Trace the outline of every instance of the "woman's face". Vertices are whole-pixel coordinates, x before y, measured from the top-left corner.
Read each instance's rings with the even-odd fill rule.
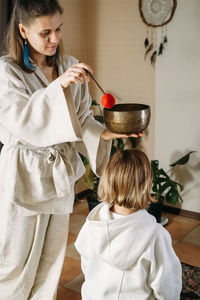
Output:
[[[38,55],[41,54],[49,56],[51,56],[55,55],[57,47],[61,38],[61,33],[62,17],[60,13],[56,13],[53,15],[42,16],[35,19],[33,23],[32,23],[28,26],[26,26],[21,23],[19,25],[19,29],[21,34],[24,39],[27,39],[30,47],[30,54]]]

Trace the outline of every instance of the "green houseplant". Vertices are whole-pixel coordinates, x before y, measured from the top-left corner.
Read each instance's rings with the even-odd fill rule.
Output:
[[[157,160],[152,160],[151,163],[153,174],[153,180],[152,195],[157,199],[157,203],[151,203],[148,210],[149,212],[150,213],[156,217],[157,222],[161,222],[161,218],[162,208],[164,200],[165,199],[167,203],[174,205],[178,204],[179,202],[183,202],[183,200],[180,193],[183,191],[184,187],[180,183],[176,181],[172,178],[172,174],[174,170],[175,167],[179,165],[184,165],[189,161],[190,157],[190,156],[194,151],[190,151],[185,155],[177,160],[173,163],[169,165],[170,169],[166,172],[164,169],[159,167],[159,161]]]

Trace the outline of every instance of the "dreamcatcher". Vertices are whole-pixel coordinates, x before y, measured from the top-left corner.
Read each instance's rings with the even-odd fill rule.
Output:
[[[145,53],[144,57],[150,56],[151,65],[155,66],[157,56],[162,55],[165,48],[168,42],[167,29],[167,24],[172,20],[177,4],[177,0],[139,0],[139,7],[140,15],[143,21],[147,25],[146,37],[144,43],[145,49]],[[160,40],[157,44],[157,32],[155,32],[155,28],[160,28]]]

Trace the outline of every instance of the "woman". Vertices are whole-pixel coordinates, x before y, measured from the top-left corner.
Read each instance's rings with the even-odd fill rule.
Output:
[[[16,0],[8,32],[8,46],[7,55],[0,59],[0,139],[4,146],[1,153],[0,162],[0,271],[0,300],[54,299],[65,255],[68,230],[69,215],[72,211],[74,198],[74,184],[83,174],[85,170],[77,151],[88,157],[93,171],[100,175],[107,161],[110,150],[110,140],[122,136],[114,134],[107,130],[99,123],[95,121],[89,108],[91,103],[87,84],[89,80],[85,70],[93,71],[86,63],[79,63],[74,57],[62,55],[61,35],[62,19],[62,9],[56,0]]]

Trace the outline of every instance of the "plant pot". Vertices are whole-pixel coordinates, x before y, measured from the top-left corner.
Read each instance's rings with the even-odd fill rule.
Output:
[[[156,218],[157,223],[161,223],[162,208],[163,206],[164,197],[161,196],[158,201],[159,202],[151,202],[147,211]]]
[[[88,208],[89,206],[89,211],[90,211],[100,203],[97,199],[97,197],[96,199],[93,195],[89,195],[87,198]]]

